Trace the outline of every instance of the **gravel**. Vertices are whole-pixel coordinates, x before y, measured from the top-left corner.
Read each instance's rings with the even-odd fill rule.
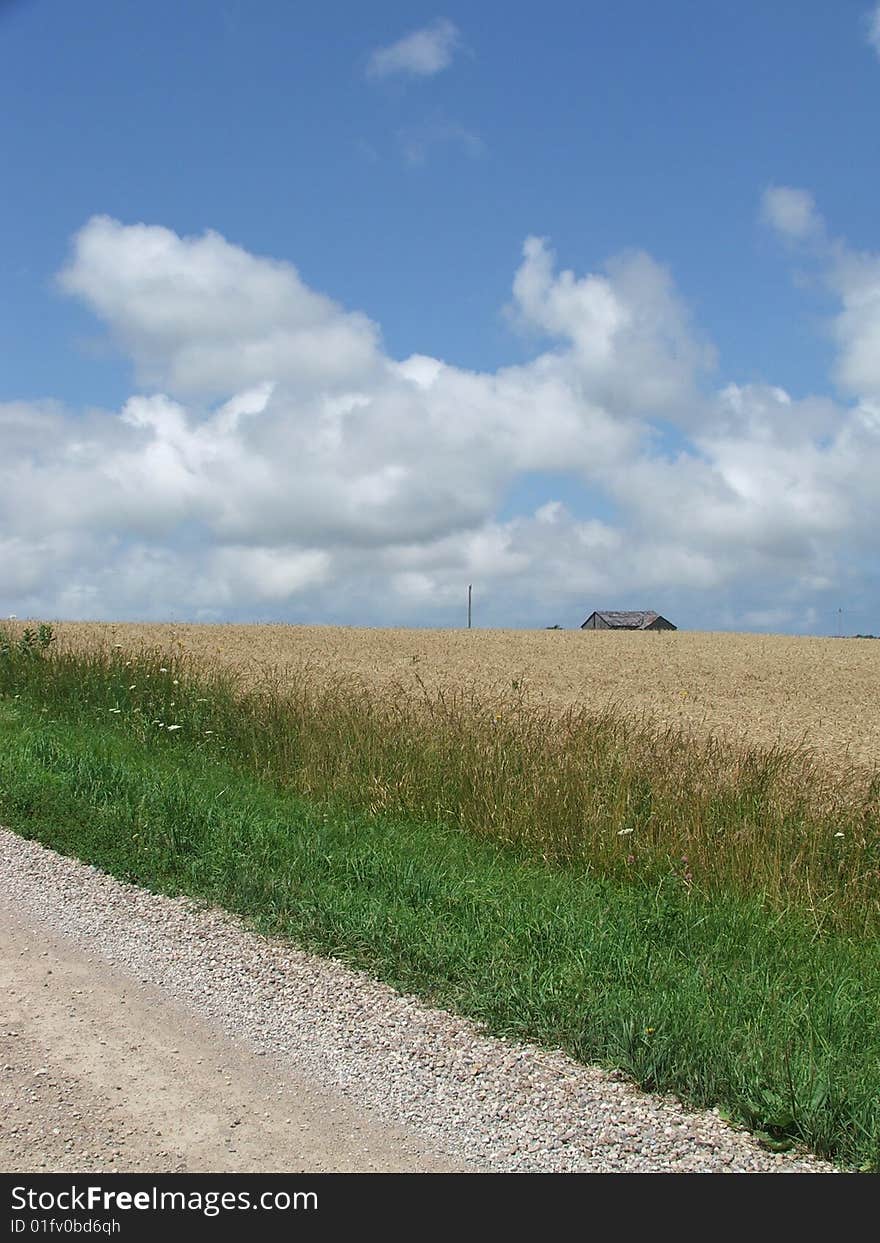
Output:
[[[834,1167],[808,1154],[767,1152],[750,1134],[732,1128],[713,1111],[692,1111],[672,1098],[642,1093],[621,1075],[577,1063],[563,1053],[489,1036],[472,1022],[432,1008],[334,960],[301,952],[286,942],[262,937],[225,912],[188,900],[153,894],[0,829],[0,873],[4,898],[21,906],[46,932],[69,939],[136,980],[160,987],[168,998],[202,1016],[255,1055],[326,1090],[340,1093],[355,1109],[416,1134],[477,1170],[528,1172],[834,1172]]]

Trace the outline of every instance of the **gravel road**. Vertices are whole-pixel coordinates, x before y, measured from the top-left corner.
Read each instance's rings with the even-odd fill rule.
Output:
[[[355,1170],[815,1172],[833,1169],[810,1155],[766,1153],[751,1136],[728,1127],[715,1113],[687,1111],[674,1100],[642,1094],[619,1076],[578,1064],[564,1055],[487,1036],[473,1024],[404,996],[343,965],[259,936],[225,913],[192,902],[156,896],[0,829],[0,1170],[305,1171]]]

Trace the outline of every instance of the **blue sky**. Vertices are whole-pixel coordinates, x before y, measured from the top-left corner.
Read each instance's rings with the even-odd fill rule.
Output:
[[[577,625],[594,607],[656,607],[684,626],[833,633],[842,606],[853,630],[880,630],[880,576],[872,538],[880,456],[880,284],[877,223],[880,9],[869,3],[774,0],[454,5],[107,0],[0,2],[0,99],[4,192],[0,197],[0,472],[9,474],[0,520],[0,612],[54,616],[239,618],[458,625],[466,583],[475,581],[481,625]],[[219,408],[246,394],[255,411],[224,421]]]

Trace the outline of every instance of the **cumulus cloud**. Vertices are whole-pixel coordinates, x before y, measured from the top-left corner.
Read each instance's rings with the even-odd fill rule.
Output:
[[[763,218],[786,240],[812,243],[810,254],[819,265],[823,281],[838,301],[840,307],[829,327],[838,349],[833,375],[842,390],[868,404],[880,402],[880,255],[854,250],[842,240],[830,238],[809,190],[791,187],[775,187],[766,191],[762,199],[761,212]]]
[[[868,550],[880,517],[880,377],[873,348],[880,321],[880,260],[829,246],[827,263],[840,295],[840,366],[856,400],[847,407],[824,398],[796,399],[779,386],[724,383],[712,389],[714,350],[702,340],[668,270],[642,251],[617,256],[597,272],[561,271],[547,241],[528,237],[513,277],[509,316],[535,343],[530,361],[492,371],[467,371],[424,353],[401,360],[388,356],[375,323],[305,285],[294,266],[251,254],[218,236],[180,237],[169,230],[97,217],[79,231],[60,283],[94,312],[136,364],[141,389],[117,411],[68,411],[56,403],[0,403],[0,612],[48,616],[246,618],[419,623],[460,621],[463,583],[477,583],[483,622],[541,625],[612,603],[668,609],[675,600],[734,625],[778,608],[806,617],[817,596],[841,581],[840,559]],[[600,503],[601,517],[582,517],[559,495],[504,520],[498,516],[520,479],[558,476]]]
[[[807,190],[786,186],[771,186],[766,189],[761,200],[761,219],[788,241],[803,242],[821,238],[824,231],[823,221],[816,209],[812,194]]]
[[[379,79],[395,75],[414,77],[431,77],[449,67],[461,42],[460,32],[454,23],[444,18],[439,18],[426,26],[409,33],[390,45],[376,49],[370,56],[366,70],[368,78]]]
[[[107,216],[92,218],[75,237],[73,256],[58,278],[63,289],[83,300],[108,325],[115,340],[136,362],[140,383],[180,394],[226,395],[238,385],[264,382],[266,376],[300,385],[344,386],[368,374],[378,361],[379,336],[377,327],[363,314],[344,312],[329,298],[306,287],[293,265],[251,255],[212,231],[197,238],[181,238],[167,228],[143,225],[125,226]]]
[[[608,262],[605,274],[589,274],[578,279],[569,269],[556,273],[554,256],[544,239],[530,236],[523,246],[523,261],[515,277],[510,315],[520,326],[564,343],[556,361],[574,371],[594,401],[618,414],[663,415],[679,423],[688,423],[701,406],[695,384],[701,373],[711,371],[716,361],[714,348],[695,337],[687,308],[676,292],[669,272],[644,252],[630,251]]]
[[[841,308],[833,323],[833,332],[839,351],[835,375],[842,388],[869,403],[880,404],[880,255],[853,251],[839,245],[833,253],[828,279],[830,285],[840,300]]]

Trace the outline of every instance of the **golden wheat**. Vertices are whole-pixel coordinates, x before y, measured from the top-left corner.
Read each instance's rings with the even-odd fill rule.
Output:
[[[685,631],[655,634],[621,632],[382,629],[273,625],[215,625],[64,622],[55,626],[61,646],[109,648],[118,643],[127,649],[156,648],[192,658],[201,666],[233,670],[251,686],[269,677],[277,686],[306,669],[321,682],[352,681],[383,697],[466,689],[491,702],[512,699],[561,710],[576,704],[598,709],[610,705],[662,727],[673,726],[756,745],[802,745],[835,764],[880,765],[880,641]]]

